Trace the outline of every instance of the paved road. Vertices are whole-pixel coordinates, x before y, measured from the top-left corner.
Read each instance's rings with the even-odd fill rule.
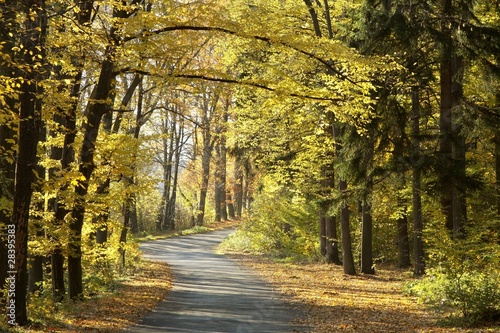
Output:
[[[157,333],[161,332],[192,333],[280,333],[298,332],[288,325],[295,312],[286,306],[272,291],[270,287],[249,271],[237,265],[235,261],[214,252],[215,248],[232,230],[223,230],[205,234],[187,236],[145,243],[141,247],[148,259],[168,262],[173,270],[174,286],[166,301],[163,302],[136,326],[129,329],[128,332],[139,333]]]

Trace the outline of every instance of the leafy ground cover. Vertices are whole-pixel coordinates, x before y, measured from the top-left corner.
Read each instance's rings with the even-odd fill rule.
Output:
[[[12,329],[7,327],[0,327],[0,331],[6,331],[24,333],[45,333],[49,332],[66,333],[77,333],[81,332],[98,333],[108,333],[119,332],[125,328],[134,324],[166,297],[171,288],[172,282],[170,269],[166,263],[144,261],[135,274],[118,283],[115,291],[88,298],[82,302],[74,303],[70,301],[55,305],[46,301],[31,305],[31,311],[36,311],[35,320],[29,327]]]
[[[298,307],[305,314],[303,318],[298,319],[298,323],[311,328],[313,333],[350,332],[363,333],[386,332],[443,333],[447,332],[470,333],[500,332],[500,323],[495,324],[489,323],[481,327],[469,328],[448,326],[440,324],[440,319],[433,313],[427,310],[413,298],[403,295],[402,290],[404,284],[412,279],[408,272],[392,268],[378,269],[376,276],[366,275],[348,276],[344,274],[341,267],[318,263],[295,263],[277,262],[260,256],[231,254],[244,265],[249,267],[258,273],[284,295],[291,302],[293,307]]]

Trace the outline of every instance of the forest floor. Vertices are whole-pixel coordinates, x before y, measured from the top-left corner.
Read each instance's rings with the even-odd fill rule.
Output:
[[[252,269],[284,296],[286,300],[306,315],[298,319],[296,324],[312,328],[307,332],[316,333],[349,332],[364,333],[390,332],[441,333],[449,332],[468,333],[484,333],[500,332],[500,323],[471,328],[438,325],[439,317],[427,310],[413,298],[403,295],[402,291],[403,285],[413,279],[408,271],[391,268],[379,268],[376,275],[366,275],[348,276],[344,274],[341,267],[319,263],[295,263],[281,262],[264,257],[244,254],[229,254],[243,265]],[[172,286],[171,272],[167,264],[154,262],[144,262],[144,266],[134,275],[119,283],[116,291],[88,299],[80,303],[65,303],[60,305],[58,311],[41,303],[36,309],[39,320],[30,327],[13,329],[9,332],[38,333],[45,332],[72,333],[88,332],[95,333],[116,333],[136,323],[166,297]],[[5,332],[4,327],[0,327],[0,332]],[[45,310],[47,318],[42,318]],[[215,229],[229,226],[221,225]]]
[[[349,276],[344,274],[342,267],[318,263],[284,263],[258,256],[244,255],[232,255],[239,260],[242,264],[251,268],[283,294],[297,307],[302,309],[306,316],[297,320],[299,324],[313,328],[312,332],[317,333],[348,332],[365,333],[389,332],[441,333],[450,332],[471,333],[500,332],[500,323],[483,325],[483,327],[468,328],[439,324],[440,320],[435,314],[427,310],[413,298],[402,294],[403,285],[413,279],[408,271],[392,268],[378,269],[375,275],[363,275]]]
[[[33,320],[32,325],[22,328],[16,328],[0,327],[0,332],[45,333],[51,332],[64,333],[78,333],[82,332],[95,333],[107,333],[120,332],[126,327],[133,325],[154,308],[161,301],[165,298],[172,287],[172,280],[170,268],[164,263],[145,261],[135,275],[129,277],[118,283],[116,291],[103,294],[98,297],[90,297],[82,302],[75,303],[70,301],[64,302],[55,306],[41,301],[37,304],[31,304],[31,309]]]

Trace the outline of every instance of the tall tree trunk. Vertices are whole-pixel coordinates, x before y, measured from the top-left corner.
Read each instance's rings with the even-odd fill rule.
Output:
[[[162,229],[169,230],[173,230],[173,226],[169,220],[169,212],[171,199],[172,183],[172,171],[173,159],[175,154],[174,145],[174,141],[176,126],[176,120],[173,114],[170,117],[170,124],[168,124],[168,117],[165,118],[164,131],[167,136],[164,140],[164,186],[163,193],[164,211],[163,216]]]
[[[215,138],[212,137],[212,131],[211,127],[213,118],[218,107],[218,103],[220,96],[219,92],[213,91],[211,92],[207,91],[201,96],[202,126],[202,131],[203,143],[201,160],[202,168],[202,173],[201,178],[202,178],[198,208],[196,219],[196,224],[201,227],[204,223],[206,200],[209,182],[210,172],[210,163],[215,142]]]
[[[168,211],[169,217],[169,225],[171,225],[173,231],[175,229],[176,205],[178,186],[179,169],[181,160],[181,154],[186,141],[184,133],[184,122],[181,118],[177,125],[177,130],[175,144],[175,160],[173,174],[172,193],[169,202],[169,207]]]
[[[420,162],[421,158],[420,127],[420,111],[419,88],[415,86],[412,89],[412,119],[411,132],[413,149],[412,156],[412,194],[413,220],[414,272],[414,276],[420,276],[424,274],[425,270],[423,236],[423,218],[422,211],[421,188],[421,171]]]
[[[353,254],[352,249],[352,244],[350,230],[350,211],[347,203],[343,202],[341,206],[340,218],[341,230],[342,254],[342,261],[343,265],[344,273],[350,275],[355,275],[356,273]],[[347,182],[341,179],[339,182],[339,191],[345,195],[345,193],[347,190]]]
[[[67,172],[71,170],[71,166],[75,160],[75,154],[74,145],[77,133],[76,124],[77,118],[78,98],[80,94],[81,81],[83,75],[84,59],[73,58],[73,66],[77,69],[76,74],[72,77],[68,77],[72,82],[70,96],[71,102],[67,110],[59,110],[62,119],[55,119],[57,123],[60,123],[65,132],[64,143],[61,153],[54,148],[51,154],[53,159],[60,159],[62,172]],[[53,234],[49,236],[54,245],[54,248],[51,255],[51,264],[52,286],[53,296],[56,301],[61,301],[66,293],[64,275],[64,259],[62,245],[58,237]],[[93,5],[93,0],[85,0],[78,3],[79,9],[77,15],[77,20],[80,25],[90,24]],[[66,216],[71,213],[69,209],[59,202],[59,198],[55,197],[54,202],[53,209],[55,213],[55,228],[61,228],[65,223]],[[70,186],[66,184],[60,189],[60,193],[66,191]],[[51,178],[55,177],[52,173]]]
[[[205,144],[202,152],[202,182],[200,192],[199,202],[196,223],[198,226],[202,226],[204,223],[204,219],[207,193],[209,180],[210,170],[210,161],[212,149],[212,145],[209,143]]]
[[[401,132],[397,136],[394,143],[393,158],[396,162],[396,175],[397,210],[400,212],[396,222],[397,232],[398,256],[398,266],[401,268],[405,268],[411,266],[410,253],[410,245],[408,231],[408,227],[407,204],[406,199],[402,193],[406,187],[405,166],[398,162],[404,159],[404,147],[403,134],[407,125],[406,118],[407,114],[400,114],[399,128]]]
[[[101,72],[98,82],[96,92],[96,99],[91,102],[85,125],[85,130],[82,147],[80,153],[80,158],[79,171],[83,177],[75,188],[76,199],[71,221],[69,225],[70,234],[68,246],[68,257],[69,297],[72,299],[80,299],[83,295],[82,268],[81,258],[82,254],[81,243],[82,230],[85,212],[86,197],[90,183],[90,178],[94,169],[94,160],[95,146],[102,117],[107,110],[107,106],[106,101],[110,92],[115,75],[113,72],[113,62],[114,46],[108,46],[106,53],[107,56],[102,65]]]
[[[452,0],[442,0],[442,19],[441,26],[443,37],[441,45],[440,76],[440,130],[439,151],[442,163],[448,170],[451,169],[452,153],[452,118],[453,98],[452,94],[453,70],[453,66],[452,62],[453,56],[453,42],[451,34],[450,18],[452,14]],[[448,230],[453,231],[453,225],[452,189],[450,185],[450,179],[446,179],[444,175],[445,171],[443,169],[441,177],[441,204],[443,212],[445,216],[445,224]]]
[[[235,163],[234,172],[234,180],[235,178],[234,186],[235,208],[235,212],[237,219],[241,219],[242,215],[243,203],[243,184],[244,178],[242,160],[242,156],[239,156],[243,153],[238,149],[236,149]]]
[[[320,211],[319,224],[319,231],[320,239],[319,237],[320,248],[320,252],[321,256],[326,256],[326,216],[328,208],[326,203],[321,203]]]
[[[236,217],[235,213],[235,209],[233,200],[230,189],[227,189],[226,192],[226,200],[228,211],[228,218],[234,220]]]
[[[339,243],[337,233],[337,221],[335,216],[331,211],[334,203],[331,196],[335,188],[335,181],[334,152],[328,158],[332,159],[324,167],[324,186],[327,197],[324,208],[325,216],[325,221],[326,257],[327,262],[339,265],[343,263],[339,258]],[[330,137],[331,139],[335,140],[335,136],[334,123],[335,121],[333,112],[329,112],[327,116],[329,123],[326,132]],[[327,7],[327,3],[325,0],[325,4]]]
[[[22,326],[28,323],[27,310],[26,306],[28,277],[27,267],[28,253],[28,223],[32,193],[32,186],[34,179],[34,171],[37,161],[37,146],[41,129],[41,104],[36,100],[40,93],[38,84],[43,75],[37,67],[36,55],[40,55],[41,59],[45,59],[44,53],[47,23],[45,0],[24,0],[22,4],[25,21],[25,32],[21,39],[21,44],[25,45],[24,59],[23,60],[27,70],[21,74],[24,78],[21,84],[19,99],[20,103],[18,142],[18,149],[16,167],[14,202],[12,218],[12,223],[15,227],[15,248],[16,252],[15,263],[8,269],[17,272],[11,277],[15,278],[16,291],[14,297],[9,299],[15,302],[15,322]]]
[[[452,0],[442,0],[441,38],[440,91],[441,102],[440,111],[440,129],[441,133],[440,144],[441,161],[452,176],[441,176],[443,194],[441,200],[442,206],[446,219],[446,226],[453,234],[454,238],[465,238],[466,206],[466,188],[462,180],[465,175],[465,141],[457,112],[459,113],[461,109],[460,103],[463,96],[462,80],[463,74],[463,58],[458,53],[457,47],[454,43],[454,34],[458,29],[458,23],[454,21],[454,10]]]
[[[352,243],[350,231],[350,211],[347,200],[347,193],[348,185],[346,180],[339,176],[338,186],[341,196],[340,220],[341,232],[342,256],[342,261],[344,273],[350,275],[355,275],[356,273],[352,248]],[[335,143],[335,149],[337,158],[342,158],[341,153],[342,148],[341,141],[341,130],[338,124],[333,124],[333,132]]]
[[[366,188],[365,187],[366,192],[363,199],[362,208],[362,229],[361,252],[361,272],[365,274],[376,274],[373,266],[373,248],[372,250],[373,242],[372,232],[373,226],[373,220],[371,210],[371,197],[373,190],[373,183],[370,177],[367,181]]]
[[[43,273],[44,273],[43,266],[45,260],[45,256],[38,254],[30,255],[28,261],[29,262],[28,279],[28,293],[34,293],[37,291],[41,291],[41,284],[44,280]],[[45,236],[42,219],[38,216],[30,218],[32,221],[31,225],[35,232],[35,236],[39,239],[43,239]],[[37,158],[36,175],[36,179],[44,179],[45,175],[45,168],[41,165]],[[44,200],[37,199],[32,206],[36,206],[36,211],[40,212],[44,212]],[[43,123],[41,123],[40,137],[39,141],[46,142],[46,129]],[[34,186],[36,192],[43,193],[43,184],[39,181],[35,181]],[[41,105],[36,107],[41,111]]]
[[[222,194],[221,196],[222,186],[221,173],[220,148],[218,144],[215,149],[217,153],[216,160],[216,169],[214,173],[214,184],[215,182],[214,190],[214,199],[215,219],[216,223],[222,221]]]
[[[120,44],[120,40],[118,36],[119,27],[118,22],[111,26],[109,33],[109,38],[110,42],[106,48],[104,54],[104,58],[101,68],[100,74],[95,89],[96,93],[94,98],[89,101],[82,146],[80,152],[80,156],[79,171],[82,176],[82,178],[75,187],[74,191],[76,195],[71,221],[69,225],[68,258],[68,292],[70,299],[81,299],[83,295],[82,253],[81,242],[82,230],[85,212],[86,197],[90,183],[90,179],[94,169],[94,159],[95,147],[100,124],[103,116],[109,109],[107,100],[113,93],[114,82],[117,74],[114,70],[114,64],[116,51]],[[131,13],[125,8],[113,8],[113,18],[127,18]]]
[[[410,255],[410,249],[408,229],[408,219],[406,211],[397,219],[398,255],[398,267],[402,268],[406,268],[411,266]]]
[[[465,229],[467,218],[466,193],[466,182],[462,181],[466,178],[466,142],[460,118],[462,112],[461,101],[463,97],[463,89],[462,82],[464,67],[463,58],[454,51],[452,62],[453,74],[452,92],[453,102],[453,110],[457,116],[453,123],[453,134],[452,153],[454,173],[455,176],[452,185],[453,228],[453,234],[455,239],[460,239],[465,237]]]
[[[0,156],[0,199],[2,199],[2,203],[0,207],[0,221],[6,224],[11,221],[12,215],[12,202],[14,194],[14,189],[16,149],[15,147],[17,130],[16,115],[17,110],[16,106],[17,102],[14,97],[5,96],[5,103],[2,107],[3,122],[0,125],[0,149],[2,153]],[[3,43],[2,53],[13,57],[14,53],[12,50],[15,45],[15,37],[17,34],[15,30],[16,24],[15,22],[20,3],[18,0],[7,0],[0,3],[0,14],[2,18],[3,27],[0,31],[0,39]],[[7,296],[4,294],[6,282],[8,275],[8,234],[6,228],[1,228],[0,233],[0,306],[5,305]],[[6,78],[15,78],[15,69],[9,66],[7,62],[0,66],[0,75]]]

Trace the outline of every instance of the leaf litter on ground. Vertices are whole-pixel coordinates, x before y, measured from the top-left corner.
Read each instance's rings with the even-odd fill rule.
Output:
[[[403,294],[403,284],[414,279],[408,271],[390,267],[377,269],[376,275],[359,274],[354,276],[344,275],[342,267],[323,263],[295,263],[279,262],[265,257],[246,254],[230,254],[238,261],[256,272],[282,294],[292,307],[299,308],[304,315],[296,320],[296,324],[306,328],[305,332],[316,333],[350,332],[361,333],[406,333],[445,333],[449,332],[466,333],[485,333],[500,332],[500,325],[493,324],[474,328],[442,326],[438,316],[418,303],[416,299]]]

